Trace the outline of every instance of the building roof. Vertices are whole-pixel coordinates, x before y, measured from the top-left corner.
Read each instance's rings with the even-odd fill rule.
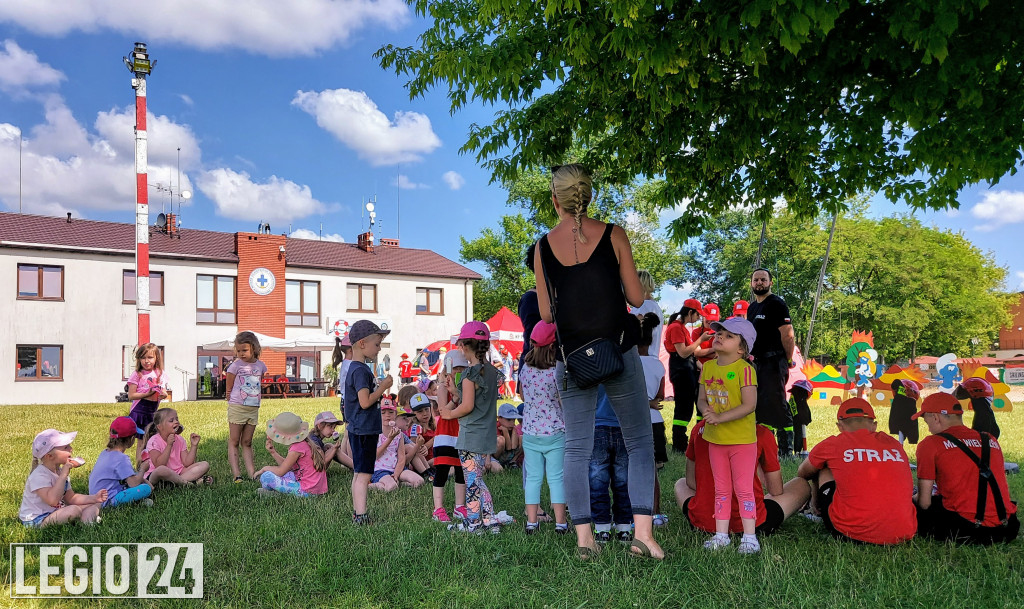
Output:
[[[355,244],[289,238],[286,242],[286,265],[291,267],[387,274],[410,275],[478,280],[479,274],[430,250],[377,245],[373,253],[362,250]],[[133,224],[98,221],[75,218],[45,216],[0,212],[0,248],[24,248],[54,251],[73,251],[104,254],[135,255],[135,229]],[[173,237],[149,226],[150,253],[152,257],[238,263],[235,247],[235,234],[195,229],[185,229]]]

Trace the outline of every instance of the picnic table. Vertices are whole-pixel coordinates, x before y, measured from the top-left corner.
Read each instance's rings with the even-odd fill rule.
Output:
[[[270,398],[303,397],[313,397],[325,395],[328,384],[328,380],[322,379],[307,380],[299,378],[291,378],[280,375],[274,378],[263,378],[262,383],[262,396]]]

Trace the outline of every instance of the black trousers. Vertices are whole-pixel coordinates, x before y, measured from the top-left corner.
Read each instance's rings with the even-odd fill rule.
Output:
[[[675,404],[672,423],[672,443],[674,452],[685,452],[688,440],[687,433],[689,424],[693,418],[697,393],[698,377],[694,357],[684,358],[675,353],[670,353],[669,368],[670,381],[673,386]]]

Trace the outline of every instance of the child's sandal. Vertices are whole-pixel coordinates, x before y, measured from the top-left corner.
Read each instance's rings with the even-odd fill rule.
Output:
[[[244,478],[241,476],[235,476],[233,482],[235,484],[239,484],[244,482]]]

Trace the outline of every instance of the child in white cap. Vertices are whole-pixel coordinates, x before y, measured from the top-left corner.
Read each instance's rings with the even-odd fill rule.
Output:
[[[35,528],[77,520],[91,525],[100,522],[100,505],[109,498],[105,488],[94,495],[81,495],[74,492],[68,479],[71,470],[84,464],[84,459],[72,456],[72,443],[78,432],[61,432],[55,429],[47,429],[36,435],[32,445],[32,470],[26,482],[18,517],[23,525],[30,528]]]

